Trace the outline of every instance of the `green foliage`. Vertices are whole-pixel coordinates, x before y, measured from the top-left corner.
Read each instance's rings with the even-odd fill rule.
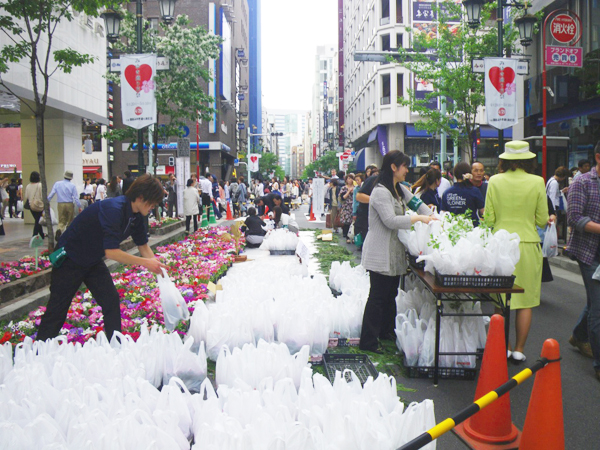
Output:
[[[274,173],[274,176],[280,180],[281,180],[285,177],[285,173],[282,167],[280,167],[277,155],[273,153],[267,152],[261,154],[259,161],[259,172],[252,172],[253,179],[257,177],[259,173],[265,178],[271,178],[271,174]]]
[[[331,169],[338,169],[339,165],[338,158],[335,151],[331,150],[326,152],[326,153],[316,160],[307,165],[304,170],[302,176],[304,179],[315,176],[315,171],[327,173],[330,173]]]
[[[498,33],[496,22],[491,20],[497,2],[486,3],[482,9],[481,18],[482,27],[476,32],[469,28],[465,18],[459,23],[454,23],[451,18],[462,17],[462,4],[451,1],[439,2],[440,7],[432,6],[437,13],[438,21],[434,23],[435,27],[431,32],[427,33],[415,29],[411,29],[412,49],[399,49],[399,63],[413,72],[416,78],[432,83],[435,91],[426,94],[425,100],[417,99],[415,89],[408,89],[408,98],[399,98],[398,102],[409,107],[423,119],[415,124],[416,128],[434,134],[444,132],[460,146],[470,158],[473,145],[473,132],[476,128],[476,116],[478,111],[485,103],[483,74],[471,72],[471,59],[498,56]],[[514,21],[504,25],[504,53],[509,55],[515,50],[515,43],[519,36]],[[434,97],[446,102],[446,115],[437,109],[429,109],[426,104]],[[455,122],[459,123],[457,127],[451,127]]]
[[[163,35],[148,26],[148,21],[144,20],[144,29],[142,37],[143,53],[152,53],[169,58],[169,70],[159,70],[155,75],[157,111],[159,115],[169,117],[168,121],[161,121],[160,131],[163,137],[175,137],[180,135],[180,128],[188,122],[197,120],[198,116],[203,120],[210,121],[214,110],[208,106],[214,99],[203,90],[201,83],[211,81],[211,75],[206,66],[207,59],[218,59],[222,38],[209,34],[202,26],[190,27],[191,20],[185,15],[179,15],[170,26],[161,24]],[[120,11],[123,16],[120,33],[121,39],[115,43],[113,49],[113,53],[137,54],[136,19],[134,15],[125,11]],[[105,136],[109,140],[130,141],[137,141],[137,130],[128,127],[107,132]],[[107,78],[120,85],[120,73],[108,73]]]
[[[359,263],[356,256],[347,250],[344,246],[339,244],[340,240],[339,235],[333,234],[332,241],[323,241],[315,239],[315,243],[317,250],[314,256],[318,261],[321,272],[326,276],[329,276],[331,265],[335,260],[341,263],[348,260],[353,267]],[[315,237],[321,234],[321,230],[317,230],[315,233]]]

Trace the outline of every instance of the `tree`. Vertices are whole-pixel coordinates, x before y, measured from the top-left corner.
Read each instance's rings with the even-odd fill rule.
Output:
[[[263,176],[263,178],[271,178],[272,174],[278,179],[281,180],[285,177],[285,173],[283,169],[279,166],[279,161],[277,155],[273,153],[268,152],[262,154],[259,160],[259,172],[253,172],[253,177],[258,177],[259,174]]]
[[[48,192],[45,168],[44,119],[48,95],[50,79],[57,72],[71,73],[72,69],[90,63],[96,58],[92,55],[78,52],[70,48],[53,50],[54,36],[60,21],[73,21],[73,11],[83,12],[91,16],[97,16],[99,8],[117,3],[113,0],[3,0],[0,4],[0,30],[13,42],[0,50],[0,74],[6,73],[11,69],[10,64],[24,61],[29,66],[34,100],[32,105],[14,93],[5,83],[0,80],[0,86],[21,100],[21,106],[30,109],[35,119],[36,128],[37,156],[42,188],[45,216],[50,218],[50,206],[47,198]],[[48,246],[51,251],[54,247],[54,239],[52,223],[48,219]]]
[[[208,105],[214,100],[202,88],[201,81],[208,82],[213,79],[205,63],[209,58],[217,59],[219,55],[222,38],[208,33],[202,26],[190,27],[191,20],[185,15],[178,15],[171,25],[161,25],[164,34],[159,34],[157,30],[149,27],[149,22],[145,21],[143,28],[142,45],[143,53],[154,53],[169,59],[169,69],[157,71],[155,75],[157,111],[159,116],[168,116],[168,120],[161,120],[160,132],[165,138],[180,135],[180,128],[189,121],[195,121],[199,118],[210,122],[214,110]],[[135,16],[129,12],[121,11],[123,16],[120,32],[121,39],[113,45],[113,53],[130,54],[137,53],[136,22]],[[109,140],[136,142],[137,138],[137,130],[130,127],[125,127],[109,131],[105,136]],[[121,83],[120,73],[110,73],[106,76],[116,84]]]
[[[312,162],[306,166],[303,172],[303,178],[315,177],[315,171],[322,173],[329,173],[333,169],[339,169],[339,160],[335,150],[330,150],[316,160]]]
[[[478,111],[485,103],[483,74],[473,72],[471,68],[472,59],[494,56],[498,53],[498,35],[496,26],[490,26],[479,32],[471,30],[465,20],[457,21],[463,14],[461,5],[451,1],[440,1],[439,6],[431,6],[438,18],[433,27],[428,33],[415,29],[411,29],[412,49],[399,48],[399,61],[403,66],[412,71],[416,79],[432,83],[434,90],[426,93],[424,98],[418,98],[415,89],[408,89],[409,98],[399,98],[398,102],[408,106],[423,119],[414,125],[419,130],[425,130],[431,134],[444,132],[460,146],[470,158],[473,146],[474,132],[477,125],[476,118]],[[504,25],[504,46],[506,55],[513,54],[518,32],[512,21]],[[491,24],[496,2],[484,4],[481,14],[481,24]],[[430,101],[438,99],[446,104],[446,114],[442,114],[440,109],[431,106]]]

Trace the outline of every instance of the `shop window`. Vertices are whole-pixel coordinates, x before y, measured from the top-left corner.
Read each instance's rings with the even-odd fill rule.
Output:
[[[381,76],[381,95],[380,104],[383,105],[389,105],[390,103],[391,92],[390,81],[390,74],[386,74]]]
[[[390,35],[388,34],[381,36],[381,50],[384,51],[390,51]]]
[[[390,23],[390,0],[381,0],[381,16],[380,25],[385,25]]]

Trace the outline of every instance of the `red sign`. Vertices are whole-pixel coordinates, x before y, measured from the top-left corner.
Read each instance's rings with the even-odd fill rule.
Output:
[[[317,145],[315,144],[313,144],[313,161],[317,159]]]
[[[583,49],[579,47],[552,46],[546,45],[545,59],[546,65],[552,66],[575,67],[582,67],[583,63]]]
[[[550,24],[550,30],[551,34],[555,40],[561,43],[568,43],[574,40],[576,37],[578,29],[576,21],[573,18],[566,14],[560,14],[553,18]]]

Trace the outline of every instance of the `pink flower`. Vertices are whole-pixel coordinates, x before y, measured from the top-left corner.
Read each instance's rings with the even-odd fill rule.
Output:
[[[143,81],[142,86],[142,90],[145,92],[143,93],[147,93],[155,88],[154,81],[152,80],[146,80],[148,81]]]
[[[511,95],[516,92],[516,84],[514,83],[507,83],[505,86],[505,91],[507,95]]]

